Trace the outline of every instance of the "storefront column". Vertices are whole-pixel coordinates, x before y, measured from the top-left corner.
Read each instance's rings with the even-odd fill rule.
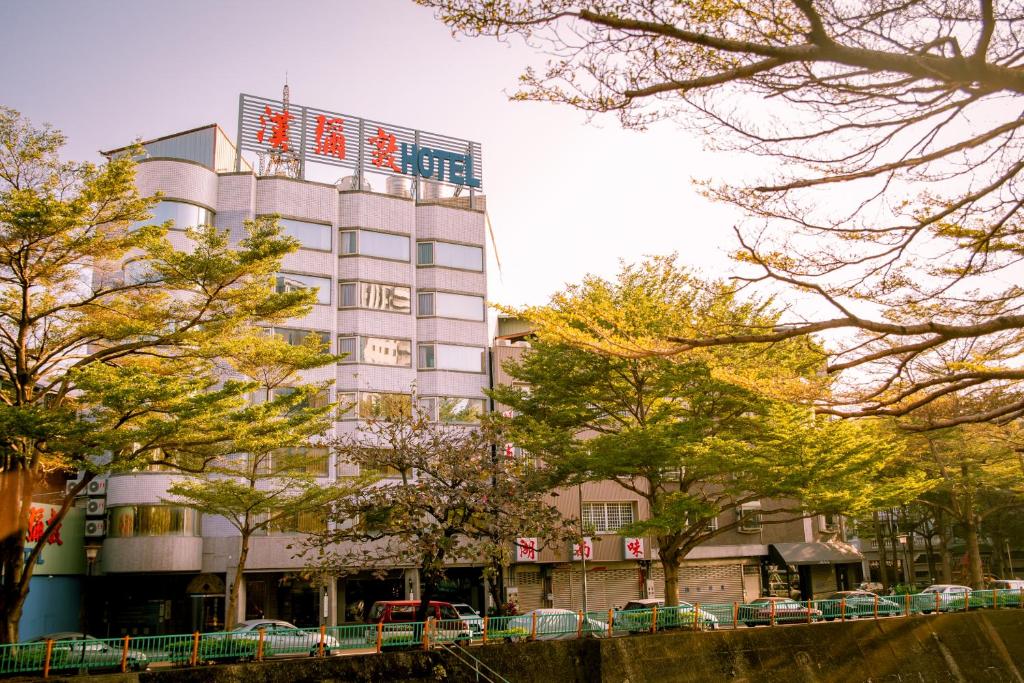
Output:
[[[418,568],[409,568],[404,570],[405,598],[409,600],[415,600],[419,599],[420,593],[420,580]]]
[[[344,602],[344,593],[342,592],[339,598],[338,581],[337,577],[331,576],[326,579],[327,620],[326,624],[331,627],[339,625],[339,614],[344,614],[345,607]]]

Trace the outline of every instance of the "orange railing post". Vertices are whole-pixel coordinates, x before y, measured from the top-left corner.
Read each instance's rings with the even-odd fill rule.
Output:
[[[935,610],[937,614],[941,609],[941,602],[940,595],[939,593],[935,593]]]
[[[873,601],[873,615],[874,619],[878,620],[878,611],[879,597],[875,593]]]
[[[537,627],[537,615],[536,610],[530,613],[532,617],[531,622],[531,630],[530,639],[531,641],[536,639]]]
[[[999,589],[997,588],[993,590],[992,598],[993,596],[993,608],[998,610],[999,606]]]
[[[610,608],[608,611],[608,630],[607,635],[612,638],[613,633],[613,629],[614,609]]]
[[[651,633],[656,633],[657,629],[657,618],[658,614],[657,609],[657,604],[652,605],[652,609],[651,618],[652,618],[650,630]]]
[[[319,637],[318,654],[319,658],[324,656],[325,643],[325,639],[326,625],[321,624],[320,628]]]
[[[198,662],[198,655],[200,634],[197,630],[193,635],[193,645],[190,660],[190,665],[194,667]],[[262,628],[261,630],[261,634],[259,651],[262,652]]]
[[[846,602],[845,597],[840,599],[840,603],[841,621],[845,623],[846,617]]]
[[[482,644],[487,644],[488,632],[489,620],[489,616],[484,616],[483,621],[482,640]]]
[[[376,651],[378,654],[382,652],[383,630],[383,621],[377,622],[376,647]]]
[[[125,635],[123,639],[122,655],[121,657],[120,672],[125,673],[127,669],[127,663],[129,647],[130,636]]]
[[[965,593],[964,596],[964,610],[965,612],[969,610],[969,607],[970,593]]]
[[[431,626],[432,620],[429,616],[424,624],[422,642],[424,651],[429,651],[430,645],[430,638],[429,633]]]
[[[808,600],[806,607],[807,612],[806,617],[806,623],[812,623],[811,613],[813,600]]]
[[[263,661],[264,651],[265,636],[266,632],[265,628],[260,628],[258,631],[258,638],[257,653],[256,657],[257,661]]]
[[[769,626],[775,626],[775,618],[776,614],[775,601],[771,601],[770,604],[769,617],[770,615],[770,621]]]
[[[51,663],[52,651],[54,643],[53,639],[47,639],[46,643],[45,656],[43,671],[43,676],[44,678],[48,677]],[[84,642],[83,647],[84,649]]]
[[[738,627],[738,615],[739,605],[738,601],[734,601],[733,605],[732,622],[733,627],[736,628]]]
[[[698,601],[694,606],[693,614],[694,622],[693,630],[700,630],[700,604]]]
[[[578,611],[577,634],[578,639],[582,638],[583,634],[584,614],[582,610]]]
[[[905,616],[910,616],[911,612],[911,594],[907,593],[909,594],[905,594],[904,607]]]

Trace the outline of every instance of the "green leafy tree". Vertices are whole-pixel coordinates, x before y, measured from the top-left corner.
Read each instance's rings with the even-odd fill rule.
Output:
[[[596,0],[584,3],[567,0],[419,0],[458,34],[518,37],[551,56],[545,67],[525,70],[513,99],[560,103],[593,114],[616,114],[624,126],[641,130],[655,121],[671,119],[712,149],[738,156],[724,176],[701,179],[708,196],[738,208],[750,220],[737,231],[741,276],[751,282],[772,281],[817,300],[818,309],[786,327],[760,326],[738,330],[723,326],[683,333],[674,338],[677,351],[708,346],[774,342],[826,330],[845,330],[835,340],[828,370],[852,379],[817,409],[845,415],[906,415],[951,392],[1010,383],[999,404],[923,427],[1014,418],[1024,413],[1024,369],[1019,361],[1024,343],[1023,294],[1018,269],[1024,248],[1020,97],[1024,97],[1021,6],[1013,2],[930,0],[834,2],[823,0]],[[970,367],[950,366],[938,374],[921,373],[946,349],[972,343],[976,360]]]
[[[363,570],[377,571],[400,566],[419,568],[421,590],[417,619],[422,621],[449,564],[485,561],[496,579],[508,561],[508,551],[517,536],[527,535],[555,539],[563,533],[563,519],[546,499],[546,487],[539,485],[528,463],[495,454],[494,444],[504,440],[487,422],[477,427],[432,422],[417,410],[414,415],[396,414],[389,420],[368,419],[358,430],[339,436],[331,445],[340,460],[383,477],[379,482],[338,501],[331,510],[332,528],[312,538],[308,544],[322,570],[343,574]]]
[[[924,483],[919,476],[893,477],[886,474],[901,445],[872,423],[816,419],[809,407],[782,399],[818,392],[821,352],[802,340],[760,349],[732,347],[721,353],[670,357],[605,353],[588,345],[591,340],[614,337],[646,347],[684,327],[699,327],[703,316],[732,320],[733,326],[770,325],[772,310],[738,300],[733,289],[720,283],[706,283],[675,267],[674,257],[659,257],[636,266],[624,266],[615,282],[592,277],[554,296],[549,306],[512,311],[535,325],[536,341],[521,362],[507,364],[506,372],[528,388],[506,386],[495,389],[492,397],[516,411],[510,427],[511,439],[545,461],[556,482],[565,484],[583,480],[610,480],[649,502],[650,516],[620,531],[626,535],[654,535],[664,568],[666,604],[678,604],[678,567],[689,550],[759,514],[767,524],[822,512],[853,513],[885,502],[913,497]],[[770,498],[778,504],[765,513],[743,505]]]
[[[252,383],[251,405],[245,408],[249,427],[235,436],[234,447],[241,451],[204,464],[201,475],[173,483],[168,489],[172,502],[189,506],[203,513],[222,516],[240,533],[239,550],[228,592],[225,627],[230,630],[237,620],[239,597],[252,536],[269,530],[318,531],[324,526],[327,506],[362,483],[352,479],[346,487],[316,481],[329,473],[327,447],[311,449],[311,439],[324,435],[331,428],[335,410],[325,399],[326,385],[302,383],[301,372],[337,362],[337,357],[326,352],[317,334],[308,334],[302,345],[292,345],[279,338],[259,334],[231,341],[222,351],[222,358],[236,374]]]
[[[36,128],[9,108],[0,109],[0,618],[0,642],[13,642],[38,555],[71,506],[75,497],[98,474],[125,472],[154,463],[188,463],[196,469],[238,450],[236,436],[250,432],[253,414],[245,409],[244,395],[253,384],[224,378],[216,356],[227,341],[246,336],[255,324],[271,324],[310,310],[315,294],[310,291],[276,293],[271,282],[283,256],[297,248],[295,241],[283,237],[271,218],[246,224],[247,236],[236,246],[229,245],[228,234],[205,225],[188,231],[195,249],[177,252],[165,237],[167,225],[142,225],[156,199],[139,197],[134,185],[134,162],[126,155],[100,165],[65,162],[59,156],[64,136],[46,127]],[[52,488],[61,491],[67,474],[85,472],[78,485],[63,498],[33,550],[25,551],[25,531],[33,495]]]

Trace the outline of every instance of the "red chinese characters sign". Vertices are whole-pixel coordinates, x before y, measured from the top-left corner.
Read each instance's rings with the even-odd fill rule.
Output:
[[[644,538],[637,538],[624,538],[624,559],[644,559],[645,555],[644,542]]]
[[[28,526],[25,539],[27,543],[36,543],[42,538],[47,525],[53,522],[57,515],[57,508],[51,508],[49,518],[45,523],[44,520],[45,510],[40,507],[30,507]],[[60,534],[62,523],[58,523],[56,527],[47,540],[47,543],[51,545],[63,545],[63,541]]]
[[[307,162],[357,169],[359,173],[367,172],[406,176],[464,187],[473,190],[482,188],[482,156],[479,144],[471,141],[341,114],[243,94],[240,99],[238,155],[235,168],[241,171],[243,150],[289,156],[302,174]]]
[[[581,542],[574,543],[572,547],[572,559],[576,561],[583,559],[588,560],[592,558],[593,548],[592,539],[589,537],[584,537]]]
[[[537,538],[516,538],[516,562],[537,562],[539,553]]]

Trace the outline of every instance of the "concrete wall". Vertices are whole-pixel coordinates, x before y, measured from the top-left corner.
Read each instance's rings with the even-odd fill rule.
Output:
[[[700,633],[670,633],[598,640],[504,644],[470,648],[471,652],[508,680],[518,683],[582,682],[639,683],[648,681],[694,683],[722,681],[760,683],[915,681],[921,683],[936,681],[991,682],[1024,681],[1024,609],[957,614]],[[413,652],[158,671],[106,678],[109,682],[182,683],[195,681],[265,683],[281,681],[474,681],[473,672],[443,651]]]

